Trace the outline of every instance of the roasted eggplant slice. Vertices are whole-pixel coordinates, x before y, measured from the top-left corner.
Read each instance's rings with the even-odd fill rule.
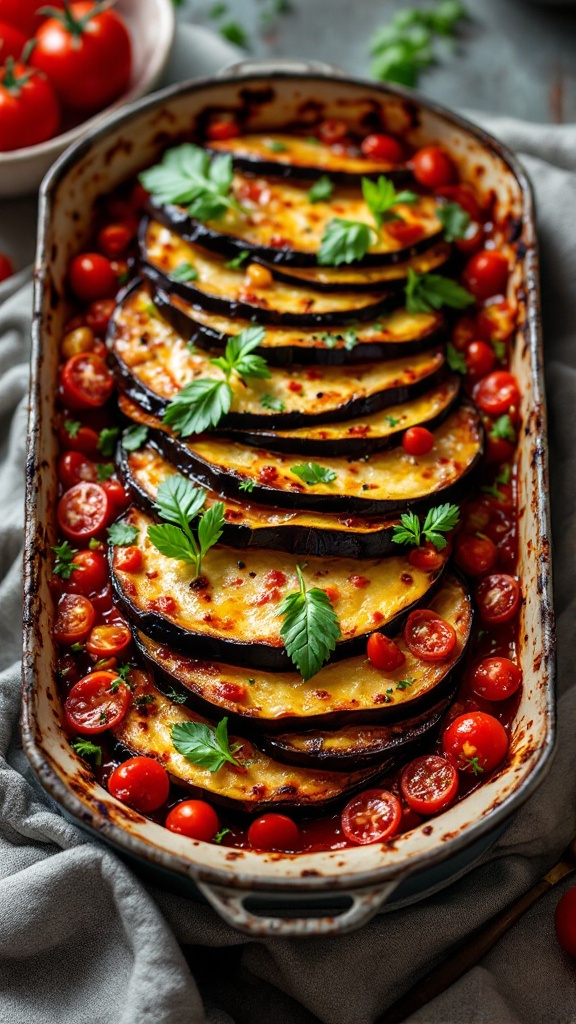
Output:
[[[300,555],[335,556],[350,558],[379,558],[398,553],[398,546],[392,539],[394,528],[401,521],[397,518],[362,519],[345,514],[340,516],[310,512],[289,511],[250,504],[247,494],[242,502],[224,498],[226,523],[222,535],[222,542],[236,548],[259,548],[285,551]],[[178,470],[165,459],[154,445],[149,444],[140,450],[128,453],[121,446],[119,450],[119,473],[124,484],[134,496],[139,506],[152,513],[159,483]],[[206,508],[221,498],[212,491],[207,493]]]
[[[282,619],[278,611],[283,597],[298,590],[297,557],[285,553],[254,549],[243,551],[241,561],[236,550],[219,544],[209,550],[202,562],[202,575],[197,577],[193,565],[161,554],[146,536],[153,519],[133,506],[120,520],[139,531],[134,543],[143,554],[143,568],[135,573],[118,568],[113,552],[110,557],[112,585],[119,605],[128,619],[150,636],[174,645],[184,653],[209,658],[226,659],[235,663],[275,671],[292,666],[280,635]],[[309,558],[301,568],[308,587],[327,589],[339,620],[342,635],[331,658],[338,661],[364,650],[367,636],[376,629],[393,633],[410,609],[427,600],[442,576],[444,565],[435,571],[423,571],[412,566],[405,555],[385,559],[358,562],[350,559]]]
[[[381,287],[386,288],[403,287],[410,269],[419,274],[435,272],[446,263],[451,255],[450,246],[445,243],[441,243],[405,263],[390,264],[379,267],[340,266],[336,267],[323,266],[304,268],[289,267],[284,269],[281,265],[270,265],[269,269],[277,280],[309,287],[316,291],[336,292],[343,288],[356,291],[365,291],[370,288]]]
[[[255,730],[270,735],[309,731],[334,730],[333,735],[326,742],[334,748],[338,745],[337,733],[341,730],[358,728],[362,725],[385,726],[417,717],[451,693],[454,672],[466,648],[470,636],[473,615],[470,594],[461,579],[450,574],[445,576],[441,587],[428,603],[429,607],[453,626],[457,634],[457,645],[450,659],[444,662],[426,663],[412,655],[407,649],[400,634],[393,637],[407,659],[394,673],[385,673],[374,667],[364,654],[344,661],[325,665],[315,677],[305,683],[296,672],[268,673],[257,671],[250,672],[232,665],[188,658],[175,649],[136,631],[135,637],[140,656],[160,683],[189,694],[189,700],[209,715],[225,714],[238,723],[238,727],[251,733]]]
[[[303,372],[289,368],[272,368],[268,378],[250,378],[248,386],[238,378],[230,382],[234,393],[231,410],[221,421],[222,428],[294,427],[367,415],[393,404],[406,401],[430,389],[444,376],[447,368],[443,349],[434,349],[399,360],[355,365],[344,374],[338,367],[318,366]],[[125,295],[110,321],[109,334],[109,349],[114,361],[120,389],[153,414],[162,414],[171,398],[185,385],[195,379],[204,378],[222,379],[222,373],[204,350],[191,351],[188,345],[151,306],[147,290],[138,285]]]
[[[203,144],[208,151],[231,153],[234,168],[263,176],[294,178],[313,180],[325,174],[336,184],[358,185],[361,176],[373,178],[384,175],[397,183],[411,180],[412,176],[407,167],[383,161],[376,161],[363,157],[359,151],[355,154],[341,152],[311,135],[301,136],[274,131],[269,133],[247,133],[234,138],[218,141],[211,140]]]
[[[380,316],[375,323],[352,323],[348,328],[326,332],[311,328],[268,327],[262,344],[256,351],[272,366],[323,364],[328,365],[355,364],[374,360],[400,358],[434,347],[441,341],[445,331],[445,321],[441,312],[411,313],[402,308]],[[164,318],[181,337],[204,349],[217,350],[224,348],[230,336],[253,325],[250,320],[234,319],[200,310],[175,293],[169,293],[158,287],[153,294],[154,305]]]
[[[172,727],[177,724],[194,722],[211,725],[206,719],[188,709],[173,704],[157,689],[145,674],[134,670],[130,677],[134,699],[128,714],[112,732],[116,740],[133,755],[155,758],[166,768],[175,783],[197,791],[198,796],[209,796],[211,801],[249,813],[274,808],[316,808],[337,800],[381,772],[384,766],[351,773],[331,772],[320,769],[295,768],[278,762],[256,748],[247,740],[230,735],[230,742],[235,748],[234,756],[241,767],[226,763],[215,772],[195,765],[175,749],[172,740]]]
[[[142,223],[140,234],[140,260],[142,273],[156,286],[179,294],[195,307],[227,317],[256,318],[258,324],[323,328],[346,325],[352,322],[372,320],[398,303],[396,292],[377,288],[360,292],[343,290],[336,294],[317,292],[305,286],[291,285],[276,280],[262,288],[248,283],[243,270],[226,267],[226,258],[192,245],[167,227],[154,220]],[[197,276],[187,281],[178,280],[181,266],[191,267]]]
[[[157,205],[151,200],[148,207],[154,217],[186,240],[230,258],[248,250],[251,259],[259,258],[270,264],[297,267],[316,267],[322,238],[328,224],[335,218],[374,226],[374,219],[359,188],[338,187],[327,201],[311,202],[306,188],[289,182],[260,179],[261,192],[257,200],[251,198],[255,182],[238,171],[234,176],[232,190],[244,209],[229,209],[218,220],[201,221],[193,219],[183,206],[168,204]],[[399,203],[392,209],[417,235],[417,240],[405,247],[401,244],[394,229],[395,221],[383,224],[373,241],[368,252],[356,265],[364,267],[403,262],[439,243],[443,237],[443,226],[437,216],[438,204],[434,196],[422,195],[413,203]]]

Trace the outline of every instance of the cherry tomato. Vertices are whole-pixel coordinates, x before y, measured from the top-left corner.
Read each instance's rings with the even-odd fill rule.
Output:
[[[97,245],[101,252],[108,258],[112,260],[126,252],[133,238],[133,233],[129,224],[123,223],[113,223],[107,225],[100,230],[97,239]]]
[[[497,250],[483,250],[473,256],[467,263],[463,273],[463,277],[466,288],[478,299],[485,300],[495,295],[499,295],[506,292],[508,277],[508,261],[504,254]]]
[[[274,813],[268,813],[254,820],[248,830],[248,838],[251,845],[254,849],[265,851],[277,851],[288,852],[296,850],[300,843],[300,833],[298,827],[294,821],[285,815]]]
[[[72,571],[69,582],[70,588],[73,592],[87,595],[100,592],[106,584],[108,577],[108,572],[106,558],[100,552],[87,549],[76,553],[73,558],[73,563],[78,567]]]
[[[91,303],[86,314],[86,323],[97,335],[102,336],[106,333],[110,319],[114,311],[116,303],[113,299],[99,299]]]
[[[475,386],[473,396],[480,410],[491,416],[499,416],[508,412],[512,409],[517,409],[520,403],[520,393],[516,379],[512,374],[504,370],[496,370],[485,377]]]
[[[139,548],[132,546],[125,546],[127,547],[116,548],[114,555],[114,565],[117,570],[133,573],[140,571],[143,565],[143,555]]]
[[[69,489],[75,484],[81,481],[95,481],[97,478],[96,466],[93,462],[80,452],[74,451],[69,451],[60,456],[58,462],[58,476],[65,489]]]
[[[10,277],[14,274],[14,268],[12,263],[10,259],[4,253],[0,253],[0,282],[4,281]]]
[[[490,464],[499,464],[508,461],[514,453],[515,444],[505,439],[492,437],[490,431],[487,436],[487,444],[485,456],[486,462]]]
[[[346,137],[348,133],[348,125],[345,121],[337,119],[328,119],[321,122],[318,128],[318,135],[321,141],[328,145],[332,145],[339,142],[343,141]]]
[[[86,454],[95,454],[98,449],[99,436],[97,431],[87,426],[78,424],[78,422],[71,419],[65,418],[61,423],[59,429],[59,438],[62,446],[69,449]]]
[[[239,125],[235,119],[228,117],[213,120],[208,125],[206,129],[206,136],[209,140],[220,141],[224,141],[238,136],[240,133]]]
[[[85,481],[76,484],[64,493],[58,504],[57,511],[58,522],[63,533],[70,541],[81,542],[86,541],[102,532],[110,518],[110,504],[106,493],[99,484]]]
[[[435,191],[437,195],[442,197],[461,206],[469,215],[472,221],[477,222],[481,222],[484,217],[484,213],[471,187],[463,183],[462,184],[450,185],[436,187]]]
[[[498,559],[498,551],[495,544],[487,537],[479,537],[473,534],[460,534],[456,540],[455,551],[455,559],[459,567],[469,575],[474,576],[483,575],[493,569]]]
[[[93,672],[79,680],[73,687],[64,703],[64,710],[67,723],[70,729],[83,734],[100,733],[118,724],[126,714],[131,701],[131,690],[118,676],[116,672],[102,670]]]
[[[107,258],[99,253],[81,253],[71,261],[68,273],[69,283],[76,297],[83,303],[88,303],[114,295],[118,285],[117,278]],[[86,317],[87,326],[95,329]]]
[[[459,318],[454,327],[452,333],[452,343],[458,351],[465,352],[470,342],[474,340],[478,333],[475,322],[470,316],[465,316]]]
[[[444,752],[463,771],[472,771],[475,775],[491,771],[505,758],[508,748],[508,737],[502,724],[494,716],[480,711],[473,711],[456,717],[444,732],[442,740]]]
[[[400,802],[391,792],[381,789],[367,790],[352,798],[342,812],[341,820],[342,830],[349,841],[362,845],[386,840],[397,832],[402,818],[402,808]]]
[[[114,506],[117,511],[124,510],[130,502],[130,497],[122,485],[118,480],[108,479],[101,484],[108,497],[110,502]]]
[[[484,622],[498,625],[510,621],[517,613],[520,605],[521,595],[520,585],[514,577],[506,574],[493,574],[483,579],[479,585],[476,596],[480,615]]]
[[[165,821],[165,827],[173,832],[181,834],[192,839],[207,842],[211,841],[220,829],[220,823],[217,813],[210,804],[202,800],[187,800],[178,804],[170,810]]]
[[[424,427],[415,426],[409,428],[404,432],[402,440],[402,445],[406,453],[413,456],[421,456],[426,454],[431,451],[434,445],[434,437],[431,431]]]
[[[0,68],[0,152],[11,151],[35,145],[45,141],[56,135],[60,126],[60,110],[58,101],[51,84],[45,76],[20,63],[15,64],[10,57],[6,66]]]
[[[409,246],[415,244],[424,234],[423,229],[420,224],[410,223],[400,220],[394,220],[385,224],[385,228],[386,232],[403,246]]]
[[[408,559],[410,565],[423,571],[436,571],[444,564],[445,558],[445,553],[438,551],[431,542],[426,542],[422,545],[413,549],[409,552]]]
[[[469,256],[479,252],[483,247],[485,238],[483,225],[471,221],[468,225],[462,238],[456,238],[454,243],[459,252]]]
[[[515,327],[515,314],[510,304],[506,300],[484,306],[479,312],[476,319],[479,335],[487,340],[507,341],[511,336]]]
[[[378,669],[385,672],[391,672],[402,665],[406,659],[403,653],[393,641],[379,632],[374,632],[369,638],[367,644],[367,655],[371,663]]]
[[[558,942],[562,949],[571,956],[576,958],[576,886],[573,886],[564,893],[556,907],[555,914],[555,929]]]
[[[27,39],[31,37],[44,18],[36,12],[44,5],[37,0],[0,0],[0,20],[20,29]],[[61,10],[64,5],[64,0],[57,0],[49,5]]]
[[[79,354],[68,359],[62,367],[60,375],[63,399],[67,406],[74,410],[97,408],[105,404],[112,394],[114,387],[113,377],[104,360],[93,352]]]
[[[516,692],[522,682],[522,672],[514,662],[504,657],[490,657],[484,659],[476,665],[471,674],[470,680],[473,692],[477,695],[489,701],[497,701],[504,700]]]
[[[0,21],[0,66],[3,66],[8,58],[11,57],[17,60],[21,58],[22,52],[26,44],[27,38],[19,29],[9,23]]]
[[[437,755],[426,755],[417,758],[408,764],[402,773],[400,782],[402,794],[411,809],[421,815],[432,815],[444,810],[455,798],[458,788],[458,776],[455,767],[446,759]]]
[[[444,660],[451,655],[456,645],[457,637],[454,628],[430,609],[419,609],[409,614],[404,630],[404,640],[410,652],[424,661],[434,662]]]
[[[404,161],[404,150],[401,144],[394,137],[384,134],[370,134],[364,138],[360,147],[362,154],[368,159],[376,161],[383,161],[396,164]]]
[[[95,621],[95,611],[93,605],[85,596],[77,594],[66,594],[59,601],[54,629],[54,636],[59,643],[69,646],[75,643],[82,643],[89,633]]]
[[[456,168],[448,154],[441,147],[433,146],[428,146],[416,152],[412,159],[414,176],[418,182],[428,188],[437,189],[455,182],[456,177]]]
[[[159,762],[152,758],[141,756],[136,756],[129,759],[118,766],[111,775],[108,782],[109,792],[115,797],[141,813],[146,814],[154,811],[161,807],[168,799],[170,786],[168,774]]]
[[[478,378],[486,375],[493,369],[496,362],[496,357],[493,348],[485,342],[480,340],[475,340],[470,342],[466,350],[465,357],[466,365],[469,375]]]
[[[122,17],[112,10],[101,10],[89,0],[79,0],[68,5],[66,15],[56,15],[45,20],[36,33],[36,43],[30,61],[51,79],[63,105],[74,112],[86,114],[101,110],[126,91],[130,82],[132,61],[130,37]]]
[[[132,636],[129,628],[126,624],[119,622],[104,624],[93,627],[87,640],[86,647],[89,653],[99,658],[117,655],[124,651],[131,644]]]

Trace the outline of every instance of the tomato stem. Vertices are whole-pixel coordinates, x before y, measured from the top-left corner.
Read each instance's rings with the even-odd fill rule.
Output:
[[[115,0],[102,0],[95,4],[93,8],[81,17],[75,17],[71,9],[70,0],[64,0],[64,11],[48,6],[39,9],[38,13],[58,20],[71,35],[76,38],[81,37],[90,21],[100,14],[103,13],[114,5]]]
[[[16,64],[13,56],[6,59],[4,70],[0,80],[0,84],[14,95],[18,95],[25,84],[33,75],[34,71],[30,70],[18,77],[15,70]]]

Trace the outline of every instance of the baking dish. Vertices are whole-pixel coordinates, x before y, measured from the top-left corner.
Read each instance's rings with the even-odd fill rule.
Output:
[[[549,764],[554,742],[553,631],[545,424],[537,252],[531,191],[524,173],[513,156],[480,129],[405,90],[342,77],[332,69],[299,64],[256,63],[237,66],[220,78],[198,80],[170,88],[118,115],[62,156],[42,185],[36,279],[26,515],[23,743],[41,783],[75,820],[109,843],[149,876],[186,894],[201,892],[229,923],[251,934],[283,935],[341,933],[365,923],[392,896],[406,898],[463,872],[496,837],[515,810],[535,790]],[[93,200],[152,161],[171,141],[181,141],[201,113],[239,105],[248,110],[254,128],[282,125],[310,110],[312,116],[358,118],[378,106],[388,128],[417,147],[440,140],[480,191],[493,196],[499,217],[518,241],[520,259],[510,279],[519,301],[519,325],[511,366],[523,390],[523,440],[517,457],[520,486],[520,571],[525,593],[520,629],[524,686],[507,764],[469,797],[423,827],[378,845],[304,855],[264,854],[197,843],[169,832],[116,801],[96,783],[62,736],[55,678],[56,655],[51,636],[52,609],[46,559],[55,535],[53,511],[56,497],[54,407],[59,338],[67,315],[64,281],[67,264],[89,237]]]

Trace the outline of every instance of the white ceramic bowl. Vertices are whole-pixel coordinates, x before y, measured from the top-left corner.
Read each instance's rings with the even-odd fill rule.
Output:
[[[116,8],[126,22],[131,36],[133,61],[132,79],[128,91],[103,110],[74,128],[43,143],[30,147],[0,154],[0,199],[29,194],[37,191],[43,177],[56,158],[69,146],[120,106],[129,103],[151,91],[158,82],[167,61],[173,40],[175,28],[173,0],[118,0]]]

